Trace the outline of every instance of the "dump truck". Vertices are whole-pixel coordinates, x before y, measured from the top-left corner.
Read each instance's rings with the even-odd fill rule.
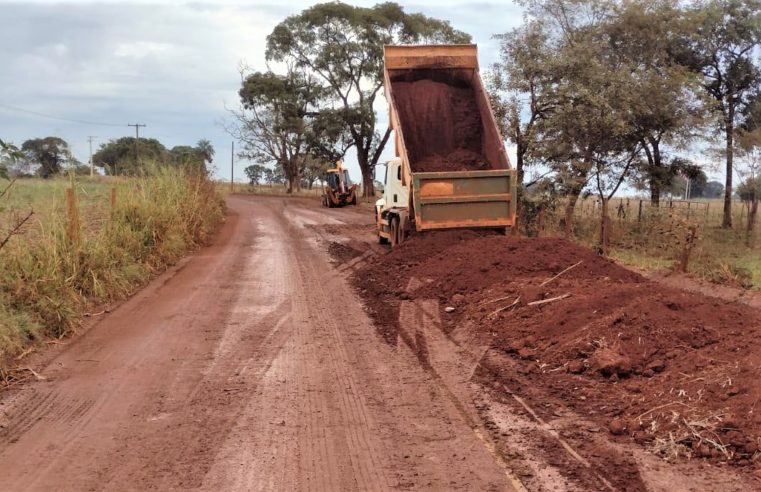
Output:
[[[323,187],[322,202],[323,206],[331,208],[336,207],[342,207],[349,204],[352,205],[357,205],[356,185],[351,183],[348,170],[343,167],[343,163],[340,159],[336,164],[336,167],[326,171],[325,180],[325,186]]]
[[[386,45],[384,49],[384,70],[385,94],[389,107],[389,124],[394,136],[395,158],[385,163],[384,195],[376,202],[377,233],[380,242],[396,245],[404,241],[410,232],[455,228],[492,228],[505,230],[515,224],[516,173],[511,166],[485,90],[479,72],[476,45],[458,45],[412,46]]]

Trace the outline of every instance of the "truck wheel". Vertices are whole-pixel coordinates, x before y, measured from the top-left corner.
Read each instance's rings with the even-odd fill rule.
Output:
[[[408,221],[406,218],[404,221],[400,221],[398,231],[398,236],[397,243],[400,244],[404,242],[407,238],[408,234]]]
[[[399,217],[392,217],[390,221],[390,242],[392,248],[396,247],[399,243]]]

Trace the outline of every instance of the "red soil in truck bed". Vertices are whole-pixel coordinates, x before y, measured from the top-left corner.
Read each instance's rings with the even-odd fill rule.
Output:
[[[491,349],[481,362],[481,377],[499,381],[543,409],[557,401],[606,428],[618,439],[631,439],[664,456],[689,456],[747,466],[759,461],[761,438],[761,342],[761,313],[747,306],[662,286],[596,255],[586,249],[556,238],[525,239],[471,231],[443,231],[416,236],[356,273],[353,279],[380,331],[389,343],[396,343],[400,299],[439,299],[444,332],[464,326],[491,339]],[[421,286],[411,292],[405,289],[413,276]],[[556,279],[547,280],[576,264]]]
[[[463,83],[457,84],[424,79],[410,82],[404,81],[393,82],[393,92],[404,136],[409,159],[413,171],[419,172],[482,170],[492,168],[484,156],[482,145],[482,120],[473,88]]]

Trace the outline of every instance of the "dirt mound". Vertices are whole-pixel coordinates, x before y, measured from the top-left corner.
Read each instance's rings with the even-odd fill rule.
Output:
[[[393,89],[395,100],[404,134],[405,143],[413,170],[420,172],[472,170],[490,168],[482,150],[483,130],[481,117],[473,88],[463,84],[458,85],[425,79],[410,82],[406,81],[393,82]]]
[[[761,416],[755,408],[761,396],[758,368],[761,363],[761,344],[756,335],[761,326],[761,314],[746,306],[661,286],[575,245],[558,239],[521,239],[474,231],[448,231],[418,236],[357,273],[354,280],[382,334],[391,344],[397,341],[399,300],[413,298],[439,298],[443,329],[448,332],[461,325],[490,337],[493,356],[481,361],[490,376],[537,398],[543,409],[552,399],[596,420],[615,435],[628,436],[666,456],[684,455],[727,460],[744,466],[760,458]]]
[[[340,242],[330,241],[328,245],[328,251],[333,262],[334,263],[341,264],[352,260],[362,255],[362,252],[346,244]]]

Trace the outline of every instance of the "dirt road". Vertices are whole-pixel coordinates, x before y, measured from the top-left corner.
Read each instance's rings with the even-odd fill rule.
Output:
[[[330,262],[319,229],[311,226],[367,223],[371,216],[348,210],[321,211],[308,202],[275,198],[231,197],[230,216],[215,242],[160,278],[63,348],[45,365],[35,368],[43,379],[5,393],[0,404],[0,490],[202,489],[207,490],[379,490],[392,488],[506,490],[522,487],[480,426],[476,412],[458,398],[459,388],[419,363],[417,355],[403,345],[389,345],[378,336],[340,270]]]

